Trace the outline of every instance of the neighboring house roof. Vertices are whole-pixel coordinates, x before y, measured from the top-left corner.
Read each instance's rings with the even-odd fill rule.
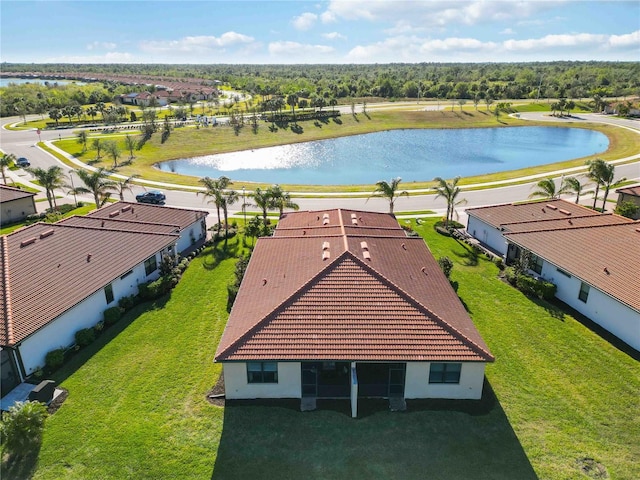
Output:
[[[179,233],[180,229],[178,225],[171,225],[155,223],[122,220],[117,217],[113,219],[95,218],[84,216],[71,216],[56,223],[60,224],[85,227],[100,228],[114,230],[150,233]]]
[[[614,191],[617,193],[621,193],[626,195],[640,197],[640,185],[636,185],[638,186],[634,186],[623,188],[621,188]]]
[[[0,269],[2,281],[0,285],[0,345],[14,345],[38,330],[89,296],[159,251],[175,243],[178,238],[178,234],[158,233],[148,233],[75,226],[68,224],[55,224],[37,223],[0,238]]]
[[[11,187],[4,185],[0,185],[0,203],[8,202],[24,198],[33,197],[37,194],[25,191],[18,188]]]
[[[552,219],[564,219],[572,217],[596,216],[600,215],[600,213],[586,207],[560,199],[551,199],[532,202],[515,204],[511,203],[473,208],[469,208],[465,210],[468,215],[475,217],[494,227],[499,228],[504,225],[522,222],[529,222]]]
[[[122,220],[140,222],[177,225],[181,230],[206,217],[208,212],[201,210],[184,209],[171,207],[139,203],[124,202],[120,201],[119,202],[108,204],[86,215],[88,217],[105,219]]]
[[[573,228],[579,228],[593,226],[632,223],[633,220],[619,215],[611,214],[597,214],[599,215],[579,216],[570,216],[560,219],[553,219],[534,221],[502,224],[503,232],[506,233],[536,231]]]
[[[339,210],[291,213],[283,216],[273,236],[258,239],[216,354],[217,361],[250,360],[283,360],[458,361],[493,361],[493,357],[463,306],[422,239],[406,237],[393,215]],[[357,216],[359,227],[352,223],[352,214]],[[369,234],[372,229],[379,233]]]
[[[640,311],[640,222],[630,222],[617,225],[606,225],[515,233],[505,233],[504,238],[531,252],[594,287],[617,299],[635,310]]]

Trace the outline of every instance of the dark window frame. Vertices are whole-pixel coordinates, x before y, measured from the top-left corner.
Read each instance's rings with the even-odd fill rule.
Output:
[[[587,303],[590,291],[590,285],[584,282],[581,282],[580,288],[578,296],[578,299],[584,303]]]
[[[247,382],[250,384],[278,384],[278,362],[246,362]]]
[[[460,384],[460,379],[462,367],[462,363],[458,362],[453,363],[435,362],[430,363],[429,380],[429,384]]]
[[[154,255],[145,260],[144,263],[145,270],[146,276],[148,276],[155,272],[158,268],[157,258],[155,254]]]
[[[537,255],[532,254],[531,257],[529,269],[539,275],[542,273],[543,263],[544,262],[542,258],[537,256]]]
[[[113,285],[110,283],[104,287],[105,298],[107,303],[107,305],[111,303],[115,300],[115,297],[113,291]]]

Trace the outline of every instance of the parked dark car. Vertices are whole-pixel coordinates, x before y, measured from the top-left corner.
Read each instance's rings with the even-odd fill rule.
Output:
[[[165,204],[166,197],[164,193],[160,191],[156,190],[152,190],[136,195],[136,201],[142,203],[161,204]]]
[[[30,163],[27,158],[23,157],[19,157],[15,162],[18,167],[22,167],[22,168],[31,166],[30,165]]]

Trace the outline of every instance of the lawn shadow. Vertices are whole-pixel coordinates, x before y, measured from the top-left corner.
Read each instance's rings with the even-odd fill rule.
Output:
[[[4,479],[19,480],[27,480],[33,478],[38,464],[38,458],[41,447],[41,438],[40,440],[31,444],[26,447],[26,450],[19,458],[11,457],[7,459],[3,457],[2,462],[0,465],[0,478]]]
[[[318,401],[318,410],[300,413],[300,399],[247,401],[226,401],[223,430],[212,475],[213,480],[226,480],[256,478],[301,479],[347,478],[351,479],[436,478],[451,480],[466,480],[472,478],[490,478],[494,480],[533,480],[537,477],[489,382],[485,380],[483,398],[479,400],[407,400],[407,412],[391,412],[387,400],[359,400],[357,419],[351,419],[349,399]]]
[[[241,247],[238,234],[232,240],[227,242],[226,247],[224,241],[218,241],[211,247],[206,248],[200,255],[203,257],[203,267],[208,270],[213,270],[223,261],[229,258],[234,258],[238,256],[238,251]]]
[[[528,297],[532,302],[541,307],[545,309],[549,315],[553,318],[564,322],[565,318],[565,313],[564,309],[560,306],[550,302],[546,300],[535,297]]]
[[[142,314],[149,311],[162,309],[171,297],[171,291],[169,293],[158,299],[141,303],[135,306],[123,315],[121,319],[116,323],[103,331],[92,343],[84,347],[71,356],[58,370],[49,375],[58,385],[72,375],[105,346],[122,332]]]
[[[479,261],[479,256],[480,252],[475,248],[469,246],[456,238],[456,241],[461,248],[462,246],[462,251],[454,251],[453,253],[458,257],[464,260],[463,264],[466,266],[477,266]]]

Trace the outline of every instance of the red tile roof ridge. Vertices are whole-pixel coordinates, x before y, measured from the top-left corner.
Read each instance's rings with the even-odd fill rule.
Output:
[[[145,234],[149,234],[149,232],[137,232],[129,230],[114,228],[109,228],[89,226],[70,225],[63,223],[59,223],[49,224],[53,227],[54,226],[71,229],[78,229],[89,230],[102,231],[107,230],[117,232],[138,234],[136,233]],[[179,237],[179,233],[154,232],[153,235],[161,235]],[[39,222],[34,225],[40,225],[38,224],[48,225],[42,222]]]
[[[605,228],[609,228],[614,226],[627,225],[630,223],[636,223],[640,225],[640,220],[635,221],[631,219],[629,222],[623,223],[613,223],[597,225],[573,226],[566,227],[562,228],[553,229],[553,231],[574,230],[576,231],[581,230],[590,229]],[[537,230],[532,230],[524,232],[503,232],[503,235],[507,235],[511,236],[518,235],[525,235],[534,233],[547,232],[550,230],[546,229],[539,229]]]
[[[2,328],[4,331],[6,338],[2,340],[2,344],[14,344],[11,303],[10,298],[11,297],[9,279],[9,255],[6,235],[4,235],[0,237],[0,254],[2,258],[2,273],[1,271],[2,284],[0,288],[3,289],[2,296],[3,303],[2,308],[5,314],[4,315]]]
[[[474,211],[493,208],[498,207],[508,206],[519,207],[528,206],[534,204],[541,204],[539,203],[550,204],[559,203],[573,207],[576,206],[588,211],[593,212],[593,210],[588,207],[584,206],[580,204],[576,204],[560,198],[554,198],[550,199],[549,198],[545,199],[539,199],[522,202],[510,202],[498,204],[494,204],[481,206],[477,207],[471,207],[464,210],[467,211]]]
[[[128,223],[144,225],[155,225],[171,227],[179,228],[181,226],[174,224],[166,223],[151,222],[136,220],[123,219],[114,217],[115,218],[111,218],[93,217],[82,215],[73,215],[54,223],[61,224],[65,224],[69,219],[76,218],[85,218],[91,221],[100,221],[100,220],[116,222]],[[108,229],[113,230],[113,227]],[[105,226],[100,228],[106,228]]]
[[[500,224],[501,226],[516,225],[531,223],[556,222],[559,220],[563,220],[572,219],[572,220],[585,218],[589,218],[607,216],[626,218],[621,216],[614,213],[602,213],[599,215],[588,214],[568,217],[564,218],[552,218],[533,220],[529,220],[510,222]]]
[[[89,212],[88,216],[96,213],[103,209],[105,210],[114,208],[114,206],[119,206],[116,208],[122,208],[121,206],[125,207],[129,205],[144,209],[149,208],[160,208],[164,210],[185,211],[189,211],[206,214],[205,217],[209,213],[205,210],[200,209],[186,208],[164,205],[156,205],[145,203],[134,202],[124,201],[118,200],[117,202],[105,205],[99,209]]]

